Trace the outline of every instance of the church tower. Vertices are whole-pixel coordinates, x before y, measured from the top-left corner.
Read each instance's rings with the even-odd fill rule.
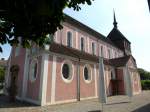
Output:
[[[117,23],[118,24],[116,20],[115,11],[114,13],[114,20],[113,24],[114,26],[110,33],[108,34],[107,38],[111,40],[117,47],[124,51],[124,55],[130,55],[131,53],[131,45],[130,47],[131,43],[118,29]]]

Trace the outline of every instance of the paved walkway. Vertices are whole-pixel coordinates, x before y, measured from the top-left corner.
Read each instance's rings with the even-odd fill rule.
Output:
[[[18,102],[14,104],[15,103],[4,103],[5,97],[1,97],[0,95],[0,112],[101,112],[100,110],[102,109],[101,104],[97,101],[99,100],[95,99],[83,101],[72,103],[59,105],[47,106],[42,107],[38,106],[34,106],[26,104],[25,104]],[[108,99],[108,103],[104,105],[104,112],[150,112],[150,91],[143,91],[142,94],[134,96],[132,99],[130,99],[126,96],[117,96],[109,97]]]

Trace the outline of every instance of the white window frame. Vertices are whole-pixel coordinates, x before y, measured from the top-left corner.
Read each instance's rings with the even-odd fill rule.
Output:
[[[89,64],[85,64],[87,65],[84,65],[83,70],[83,78],[85,83],[91,83],[92,81],[92,69],[90,65]],[[86,80],[84,76],[84,70],[86,66],[88,70],[88,76],[91,78],[87,80]]]
[[[69,60],[64,60],[61,65],[61,76],[62,80],[66,83],[71,83],[73,79],[74,75],[74,67],[71,61]],[[68,64],[69,66],[69,78],[66,79],[66,77],[65,79],[62,73],[63,67],[64,64]]]

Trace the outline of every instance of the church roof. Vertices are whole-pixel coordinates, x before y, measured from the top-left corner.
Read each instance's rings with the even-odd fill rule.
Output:
[[[117,23],[118,24],[116,20],[115,11],[114,13],[114,22],[113,23],[114,27],[108,35],[107,37],[112,41],[115,42],[113,41],[121,40],[125,40],[130,43],[130,42],[118,29]]]
[[[66,46],[55,43],[52,43],[50,47],[50,51],[56,53],[72,57],[79,59],[81,59],[91,61],[97,63],[99,62],[99,57],[95,55],[90,54],[76,49],[75,48],[71,48]],[[130,59],[131,55],[127,56],[121,57],[120,58],[110,59],[104,59],[104,64],[107,65],[118,67],[125,66],[129,59]]]
[[[108,35],[107,37],[111,40],[114,41],[121,40],[125,40],[130,43],[131,43],[118,29],[114,27]]]

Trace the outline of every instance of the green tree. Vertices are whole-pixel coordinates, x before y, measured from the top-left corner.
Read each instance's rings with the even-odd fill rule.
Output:
[[[150,72],[143,70],[145,69],[139,68],[138,67],[138,71],[140,75],[141,80],[150,80]]]
[[[62,28],[61,22],[62,22],[64,18],[63,9],[67,7],[69,8],[73,8],[75,11],[79,11],[81,9],[80,4],[86,4],[91,5],[91,0],[2,0],[0,4],[0,45],[8,43],[11,45],[18,45],[19,41],[23,47],[30,47],[31,41],[35,42],[37,45],[42,46],[44,45],[48,34],[54,34],[57,30]],[[0,51],[2,52],[2,50],[1,45],[0,47]],[[19,38],[19,37],[22,37],[20,42]]]

